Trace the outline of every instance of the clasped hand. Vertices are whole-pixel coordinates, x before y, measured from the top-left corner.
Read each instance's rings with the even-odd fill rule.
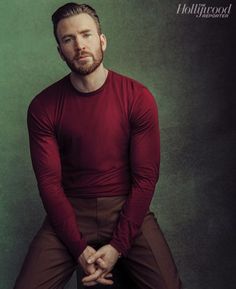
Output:
[[[79,257],[78,260],[85,273],[88,274],[82,280],[84,286],[92,286],[98,283],[105,285],[112,285],[113,281],[111,280],[112,274],[110,273],[113,268],[119,257],[118,251],[112,246],[109,244],[102,247],[96,251],[95,249],[88,245],[83,252]]]

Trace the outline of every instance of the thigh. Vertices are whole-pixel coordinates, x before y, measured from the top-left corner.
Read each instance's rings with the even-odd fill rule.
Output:
[[[146,216],[140,231],[127,257],[123,259],[124,266],[136,284],[138,288],[143,289],[181,289],[181,282],[171,252],[162,232],[152,212],[149,212]]]
[[[70,278],[76,268],[76,265],[72,257],[64,245],[57,237],[55,233],[50,225],[46,219],[41,228],[34,238],[30,245],[28,252],[26,256],[20,273],[16,281],[14,289],[50,289],[62,289],[67,282]]]

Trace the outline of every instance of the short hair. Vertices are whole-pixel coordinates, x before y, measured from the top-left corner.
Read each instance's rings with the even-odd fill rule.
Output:
[[[101,26],[100,21],[95,9],[90,6],[86,4],[81,4],[70,2],[60,7],[54,12],[52,16],[53,28],[54,35],[56,39],[56,40],[59,44],[59,40],[57,34],[57,28],[59,21],[68,17],[69,17],[81,14],[81,13],[85,13],[92,17],[95,22],[99,36],[101,33]]]

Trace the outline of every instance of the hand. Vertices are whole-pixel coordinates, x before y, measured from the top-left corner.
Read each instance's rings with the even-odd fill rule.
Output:
[[[105,278],[113,268],[119,257],[119,253],[114,247],[109,244],[102,247],[96,252],[89,256],[88,260],[87,258],[87,263],[91,265],[97,264],[98,268],[96,272],[90,273],[90,275],[83,278],[82,281],[84,283],[97,281],[99,277],[104,278]]]
[[[96,250],[93,248],[89,246],[87,246],[80,256],[79,255],[78,261],[81,266],[86,274],[89,275],[94,274],[92,275],[97,276],[97,278],[91,281],[86,282],[81,281],[83,282],[85,286],[92,286],[98,284],[96,283],[100,283],[104,285],[112,285],[114,281],[110,280],[105,279],[108,278],[112,277],[112,274],[103,274],[102,278],[101,276],[103,272],[103,269],[99,268],[98,267],[95,263],[92,264],[88,263],[88,259],[93,255],[96,254]],[[100,258],[98,258],[97,261],[101,266],[101,267],[104,266],[104,261]]]

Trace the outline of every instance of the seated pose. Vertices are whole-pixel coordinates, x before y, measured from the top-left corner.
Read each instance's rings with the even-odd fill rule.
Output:
[[[107,43],[106,37],[101,31],[100,22],[95,10],[87,4],[68,3],[57,9],[52,17],[59,55],[72,71],[60,80],[45,89],[31,101],[28,111],[28,125],[31,156],[41,198],[47,214],[44,222],[31,243],[20,273],[15,284],[15,289],[62,289],[71,277],[75,269],[81,270],[82,282],[86,287],[98,284],[113,285],[112,270],[118,260],[138,289],[180,289],[182,285],[170,250],[154,215],[149,209],[159,175],[160,147],[157,105],[153,96],[145,86],[132,79],[105,68],[103,64],[103,58]]]

